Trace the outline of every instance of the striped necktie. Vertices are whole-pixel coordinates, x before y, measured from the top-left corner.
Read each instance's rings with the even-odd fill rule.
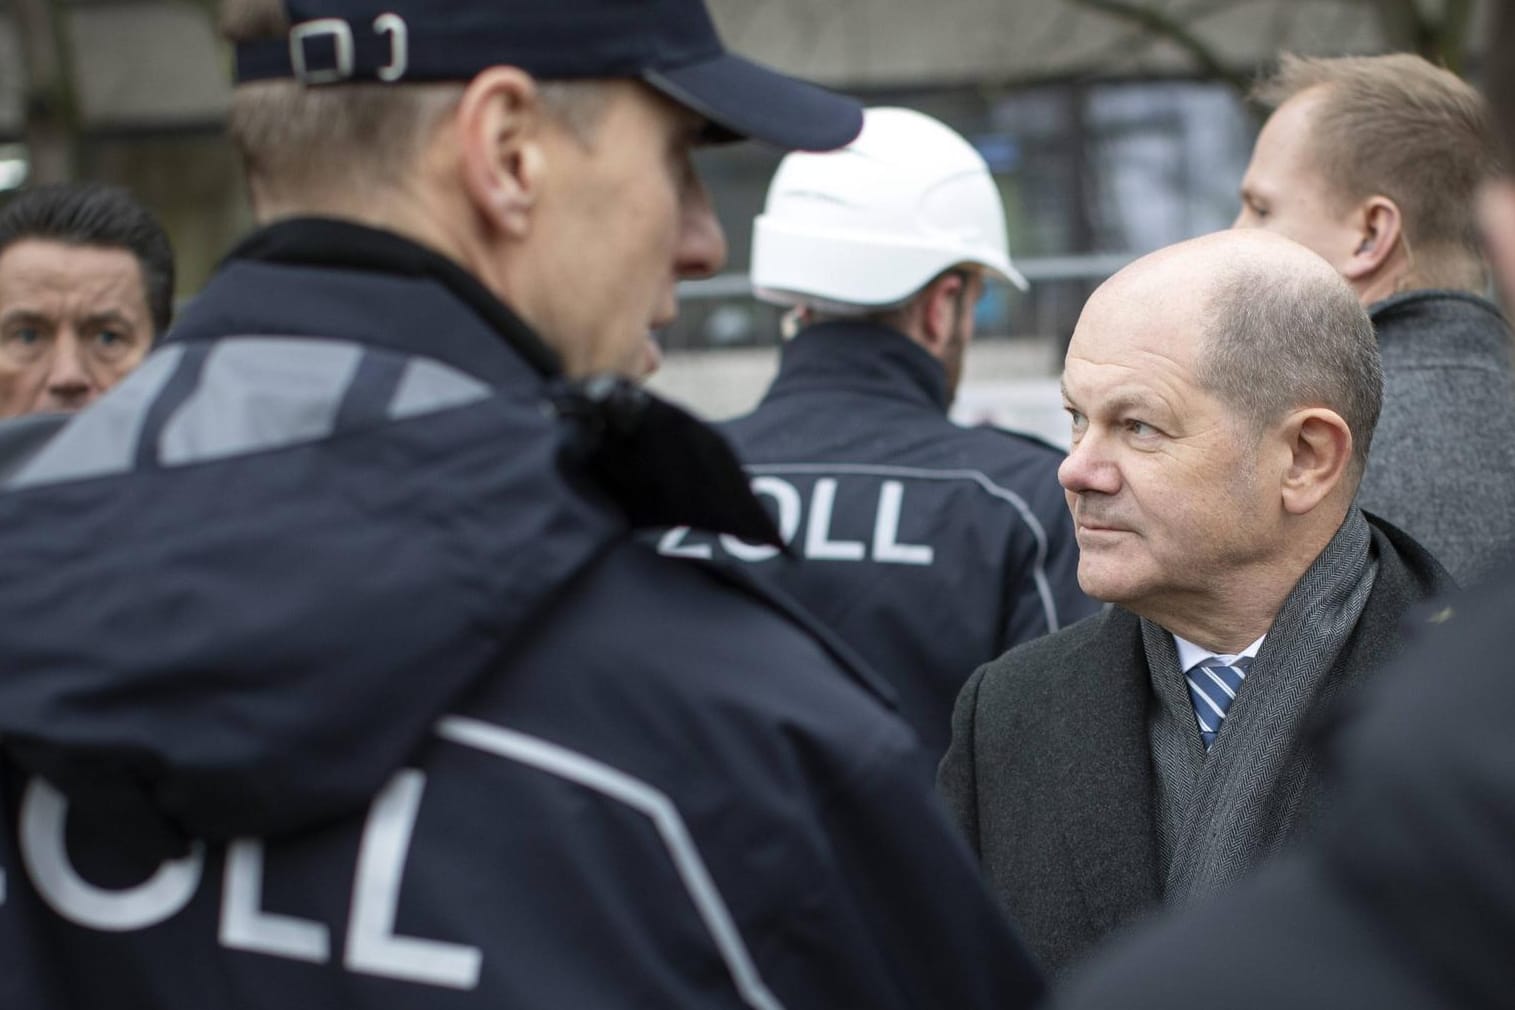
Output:
[[[1207,751],[1214,742],[1225,716],[1251,665],[1252,658],[1243,656],[1228,665],[1215,656],[1198,664],[1187,673],[1186,679],[1204,745]]]

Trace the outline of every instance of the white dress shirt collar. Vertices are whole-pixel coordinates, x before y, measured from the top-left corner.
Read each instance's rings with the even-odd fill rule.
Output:
[[[1173,635],[1177,650],[1180,670],[1186,673],[1196,665],[1217,656],[1226,665],[1232,665],[1235,660],[1243,656],[1255,658],[1266,636],[1266,632],[1238,654],[1217,654],[1177,635]]]

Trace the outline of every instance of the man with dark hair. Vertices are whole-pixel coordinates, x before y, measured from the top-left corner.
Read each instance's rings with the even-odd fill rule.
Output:
[[[122,189],[95,184],[42,186],[19,195],[0,210],[0,417],[79,409],[92,402],[136,367],[171,321],[174,283],[173,253],[167,236],[154,216]]]
[[[1057,1010],[1167,1010],[1205,994],[1206,1003],[1235,1010],[1330,1010],[1346,1006],[1393,1010],[1500,1010],[1511,1005],[1515,971],[1506,942],[1515,932],[1515,880],[1510,873],[1511,824],[1515,824],[1515,622],[1515,569],[1507,568],[1477,590],[1449,600],[1412,651],[1329,721],[1330,739],[1322,747],[1338,799],[1311,845],[1272,864],[1242,887],[1203,906],[1174,912],[1129,936],[1087,964],[1056,1003]],[[1505,296],[1515,295],[1515,176],[1507,171],[1485,187],[1479,216]],[[1515,145],[1515,63],[1490,58],[1488,90],[1504,142]],[[1500,55],[1515,50],[1515,5],[1500,2],[1485,52]]]
[[[709,429],[631,383],[653,329],[674,318],[677,280],[719,270],[726,243],[691,160],[696,144],[752,136],[785,147],[839,147],[860,130],[859,106],[726,52],[701,0],[451,0],[238,0],[231,12],[238,80],[231,116],[263,227],[234,250],[155,355],[19,469],[0,498],[1,811],[1,1005],[119,1007],[1021,1007],[1040,984],[980,880],[883,688],[796,613],[733,575],[659,557],[635,531],[685,522],[770,544],[777,536],[724,443]]]
[[[1044,965],[1062,971],[1105,934],[1166,902],[1181,903],[1228,888],[1269,854],[1294,843],[1329,805],[1311,732],[1313,717],[1339,693],[1369,678],[1395,650],[1407,611],[1451,584],[1444,570],[1413,540],[1367,516],[1353,503],[1378,411],[1381,377],[1371,323],[1349,289],[1321,258],[1285,238],[1230,230],[1161,250],[1119,272],[1090,298],[1072,336],[1062,378],[1074,445],[1060,472],[1080,546],[1079,581],[1092,597],[1115,604],[1108,611],[1015,649],[973,674],[959,699],[939,782],[993,885]]]
[[[1253,97],[1275,110],[1261,131],[1242,186],[1238,226],[1267,229],[1294,239],[1326,258],[1348,281],[1373,318],[1382,354],[1384,377],[1383,409],[1358,504],[1413,534],[1461,581],[1472,581],[1515,555],[1515,372],[1511,363],[1511,334],[1497,307],[1486,298],[1487,280],[1475,222],[1475,196],[1497,163],[1486,107],[1478,93],[1454,74],[1411,54],[1309,59],[1285,55],[1277,71],[1258,85]]]

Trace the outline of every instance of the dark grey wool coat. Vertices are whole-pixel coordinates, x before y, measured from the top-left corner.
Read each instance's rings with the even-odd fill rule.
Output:
[[[1105,935],[1171,901],[1159,846],[1160,794],[1148,726],[1159,705],[1139,617],[1118,607],[1016,648],[976,671],[963,688],[955,711],[951,746],[939,769],[939,789],[978,857],[989,884],[1044,967],[1059,974]],[[1444,569],[1407,535],[1370,516],[1367,549],[1376,562],[1376,575],[1358,618],[1337,637],[1330,663],[1302,687],[1288,683],[1290,662],[1308,661],[1311,616],[1286,602],[1212,752],[1222,752],[1257,803],[1245,839],[1225,838],[1237,851],[1233,877],[1242,874],[1307,831],[1326,802],[1316,728],[1339,695],[1368,679],[1400,652],[1406,618],[1420,604],[1455,588]],[[1300,583],[1331,574],[1316,565]],[[1267,752],[1284,753],[1284,762],[1268,764]],[[1212,833],[1225,833],[1232,825],[1215,823]],[[1278,680],[1263,672],[1270,665]]]
[[[1381,348],[1385,382],[1382,413],[1371,443],[1368,466],[1358,494],[1359,506],[1406,530],[1444,564],[1461,585],[1472,584],[1515,555],[1515,373],[1511,367],[1511,332],[1493,304],[1470,294],[1425,289],[1394,296],[1369,307]]]

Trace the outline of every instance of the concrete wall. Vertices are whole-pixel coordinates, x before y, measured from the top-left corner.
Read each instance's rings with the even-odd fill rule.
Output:
[[[912,85],[974,81],[993,86],[1054,77],[1196,73],[1197,65],[1189,55],[1119,20],[1093,12],[1070,0],[950,0],[940,3],[893,0],[709,0],[728,45],[781,68],[838,86]],[[1236,0],[1202,4],[1187,0],[1152,0],[1145,4],[1181,20],[1232,68],[1246,70],[1270,59],[1282,48],[1315,55],[1384,51],[1392,46],[1374,5],[1366,0]],[[1421,0],[1420,7],[1431,11],[1441,4]]]
[[[906,86],[975,82],[992,87],[1050,78],[1196,73],[1192,57],[1119,20],[1093,12],[1069,0],[707,0],[728,46],[775,66],[841,87]],[[217,41],[209,4],[184,0],[53,0],[63,6],[85,125],[96,128],[207,126],[218,122],[228,99],[228,56]],[[1148,5],[1181,20],[1231,68],[1247,70],[1286,48],[1308,53],[1372,52],[1390,48],[1390,39],[1369,0],[1228,0],[1201,5],[1191,0],[1149,0]],[[0,135],[21,132],[25,88],[23,52],[8,5],[0,11]],[[1440,0],[1418,0],[1425,10],[1440,7]]]
[[[176,130],[218,127],[230,97],[229,65],[206,4],[171,0],[98,1],[85,4],[64,3],[65,42],[74,68],[75,89],[83,127],[95,130]],[[22,131],[26,80],[25,53],[8,5],[0,18],[0,135],[19,136]]]
[[[81,167],[86,176],[128,185],[165,220],[181,254],[182,294],[192,293],[249,219],[234,160],[218,133],[229,97],[229,53],[217,42],[209,3],[186,0],[52,0],[63,8],[86,141]],[[1112,77],[1150,73],[1195,73],[1194,61],[1174,47],[1066,0],[708,0],[729,46],[788,70],[846,88],[913,87],[970,82],[985,89],[1008,89],[1026,81],[1087,76]],[[1206,11],[1191,27],[1236,69],[1251,68],[1285,46],[1306,52],[1374,51],[1385,47],[1385,35],[1367,0],[1150,0],[1167,12]],[[18,140],[24,130],[26,56],[9,4],[0,4],[0,140]],[[1438,0],[1419,0],[1429,10]]]

